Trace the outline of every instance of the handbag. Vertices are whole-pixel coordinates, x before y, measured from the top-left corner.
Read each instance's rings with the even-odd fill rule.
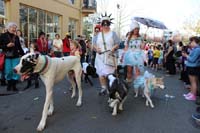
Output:
[[[105,65],[111,66],[115,67],[116,65],[116,58],[114,54],[113,55],[112,51],[109,51],[104,53],[104,57],[103,61]],[[107,51],[107,49],[104,36],[103,31],[102,33],[102,37],[105,51]]]
[[[5,58],[5,54],[4,53],[0,53],[0,71],[3,71],[4,67]]]

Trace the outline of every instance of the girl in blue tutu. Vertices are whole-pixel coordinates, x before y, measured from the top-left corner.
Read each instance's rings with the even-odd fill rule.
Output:
[[[131,25],[130,26],[130,31],[125,43],[125,51],[124,55],[123,60],[124,65],[127,66],[127,81],[130,82],[132,82],[133,77],[135,80],[139,74],[140,76],[144,71],[144,63],[146,60],[146,56],[143,50],[144,48],[143,38],[140,36],[139,31],[140,28],[138,23],[136,21],[132,21]],[[134,74],[134,78],[133,76]]]

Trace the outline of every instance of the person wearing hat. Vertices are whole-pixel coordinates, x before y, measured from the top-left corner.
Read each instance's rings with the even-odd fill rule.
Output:
[[[109,17],[112,15],[107,16],[107,14],[106,13],[103,17],[103,14],[100,22],[101,22],[102,31],[98,33],[94,40],[93,39],[94,47],[94,48],[96,51],[97,52],[95,60],[95,66],[97,73],[98,74],[101,86],[102,90],[101,88],[100,94],[104,94],[106,92],[107,88],[106,89],[107,84],[106,80],[106,76],[111,73],[114,73],[115,69],[115,66],[111,65],[110,65],[106,62],[106,58],[109,58],[107,57],[106,56],[106,51],[104,54],[103,52],[107,50],[110,50],[112,53],[116,51],[119,46],[120,40],[115,32],[111,31],[110,26],[112,22],[110,21],[113,20]]]
[[[96,40],[96,38],[99,32],[100,32],[101,26],[100,25],[96,25],[94,29],[94,34],[92,38],[92,50],[91,63],[93,67],[95,63],[96,53],[95,49],[93,48],[94,46],[94,40]]]
[[[134,79],[144,71],[144,62],[146,61],[146,57],[144,52],[143,49],[144,47],[143,38],[140,36],[139,31],[140,28],[138,23],[137,22],[133,20],[130,25],[130,31],[125,42],[125,49],[124,47],[125,52],[123,58],[123,63],[126,67],[127,65],[127,82],[132,82],[133,78],[133,73],[134,75]]]
[[[63,55],[65,56],[69,56],[70,54],[70,41],[71,37],[69,33],[66,33],[66,35],[64,39],[62,40],[63,42]]]

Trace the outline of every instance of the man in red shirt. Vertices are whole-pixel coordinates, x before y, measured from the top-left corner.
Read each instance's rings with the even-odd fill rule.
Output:
[[[65,56],[69,56],[70,54],[70,41],[71,37],[68,32],[67,34],[66,32],[66,36],[63,40],[63,55]]]

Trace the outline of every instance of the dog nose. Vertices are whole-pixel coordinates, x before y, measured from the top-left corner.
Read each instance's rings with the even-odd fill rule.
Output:
[[[15,69],[12,70],[14,71],[12,72],[17,73],[17,70]]]

